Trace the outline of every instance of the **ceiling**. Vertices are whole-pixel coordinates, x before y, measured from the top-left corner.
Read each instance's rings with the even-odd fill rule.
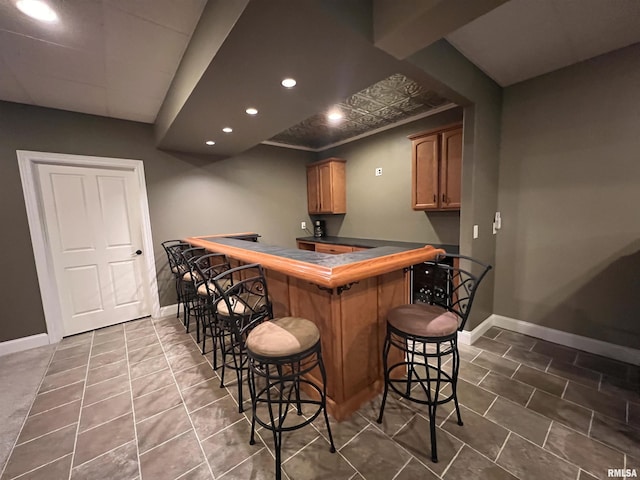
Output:
[[[340,142],[376,132],[385,127],[411,121],[437,111],[442,111],[442,107],[449,106],[451,102],[433,91],[428,90],[402,74],[394,74],[332,106],[326,111],[316,114],[271,138],[269,143],[304,147],[314,150],[321,150]],[[343,117],[336,121],[329,120],[328,114],[337,112]]]
[[[321,0],[107,0],[48,0],[60,17],[60,22],[48,26],[26,17],[14,7],[14,0],[0,0],[0,99],[10,101],[155,124],[156,141],[160,148],[226,156],[234,155],[268,139],[315,149],[415,115],[416,111],[400,108],[398,92],[408,93],[409,102],[420,103],[420,113],[447,103],[447,91],[418,69],[402,59],[410,53],[398,54],[404,42],[414,51],[435,39],[415,39],[406,23],[432,19],[450,31],[438,31],[465,56],[503,87],[562,67],[640,41],[640,0],[468,0],[473,8],[445,0],[409,0],[415,14],[398,8],[394,0],[351,1]],[[333,105],[345,111],[345,122],[336,128],[327,124],[322,115]],[[290,75],[299,81],[294,89],[284,89],[279,82]],[[396,33],[380,40],[377,29],[394,27]],[[252,117],[244,112],[247,107],[257,107],[259,114]],[[383,45],[395,42],[392,56]],[[224,126],[232,126],[234,133],[221,133]],[[215,140],[215,146],[206,146],[205,140]]]
[[[508,86],[635,43],[640,42],[640,0],[511,0],[498,7],[446,36],[447,40],[459,51],[501,86]]]
[[[65,0],[51,0],[50,5],[57,11],[60,21],[54,24],[44,24],[28,17],[16,9],[13,0],[0,0],[0,99],[4,100],[149,123],[153,123],[207,0]]]

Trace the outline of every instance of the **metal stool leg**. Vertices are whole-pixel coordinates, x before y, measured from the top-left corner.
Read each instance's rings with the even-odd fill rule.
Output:
[[[441,383],[441,371],[442,365],[441,356],[440,343],[436,343],[436,350],[437,365],[435,373],[436,377],[435,381],[436,385],[433,399],[429,398],[430,402],[429,408],[430,420],[430,426],[431,448],[432,460],[434,463],[438,463],[437,452],[436,425],[436,414],[438,403],[438,399]],[[431,382],[429,378],[429,374],[427,373],[428,380],[428,388],[430,388]],[[428,365],[428,358],[427,361],[427,372],[431,371]]]
[[[458,425],[463,426],[463,422],[461,416],[457,395],[457,381],[460,362],[459,354],[457,348],[457,341],[453,339],[451,343],[452,349],[453,374],[451,386],[452,390],[454,403],[457,415]]]
[[[180,289],[180,281],[178,277],[176,275],[175,282],[176,291],[177,299],[177,307],[176,318],[179,318],[180,314],[180,305],[182,302],[182,297]]]
[[[319,367],[323,383],[323,387],[321,400],[321,404],[323,411],[328,434],[330,443],[330,452],[333,453],[336,451],[332,434],[328,416],[326,406],[326,373],[323,361],[321,356],[319,353],[318,363],[319,361]]]
[[[283,412],[282,410],[284,401],[284,389],[281,378],[282,378],[282,371],[280,365],[277,366],[278,376],[276,379],[279,385],[278,406],[277,422],[273,410],[273,405],[271,399],[271,388],[273,384],[270,374],[271,373],[268,365],[266,365],[266,384],[267,403],[273,438],[274,442],[275,456],[275,474],[276,480],[281,480],[281,456],[282,434]]]
[[[389,387],[388,355],[390,350],[391,343],[390,340],[390,333],[387,329],[383,351],[383,361],[384,383],[384,390],[379,415],[377,419],[377,423],[381,425]]]
[[[299,416],[303,414],[302,409],[300,397],[300,381],[298,375],[294,381],[294,385],[296,398],[297,413]],[[296,365],[295,363],[291,363],[291,371],[295,373]],[[300,372],[300,362],[297,362],[297,371]]]
[[[255,443],[256,412],[257,404],[257,397],[255,383],[255,378],[254,367],[250,364],[249,372],[248,376],[252,405],[252,415],[251,424],[250,445],[254,445]]]

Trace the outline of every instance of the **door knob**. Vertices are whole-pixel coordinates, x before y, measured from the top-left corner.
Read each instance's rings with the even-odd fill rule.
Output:
[[[143,253],[142,250],[139,249],[135,251],[136,256],[137,255],[141,255]]]

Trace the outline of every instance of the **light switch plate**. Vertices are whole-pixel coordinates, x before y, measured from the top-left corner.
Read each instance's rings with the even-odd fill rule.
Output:
[[[477,239],[478,237],[478,225],[473,225],[473,239]]]

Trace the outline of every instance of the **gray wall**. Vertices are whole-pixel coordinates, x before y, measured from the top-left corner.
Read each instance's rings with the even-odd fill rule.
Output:
[[[236,157],[215,162],[208,158],[160,151],[155,148],[152,126],[143,124],[4,102],[0,102],[0,223],[6,230],[0,238],[0,267],[5,279],[0,295],[0,342],[46,332],[16,155],[16,150],[29,150],[135,159],[144,161],[152,230],[158,269],[161,305],[175,303],[171,283],[166,271],[166,259],[159,243],[164,240],[194,235],[250,230],[259,232],[266,243],[294,247],[300,220],[307,220],[305,165],[312,157],[310,153],[265,146],[259,146]]]
[[[429,212],[414,211],[411,207],[411,142],[406,136],[453,123],[462,121],[462,108],[457,108],[388,130],[372,136],[321,152],[317,158],[338,157],[346,160],[347,190],[347,211],[346,215],[318,216],[327,220],[328,233],[332,235],[406,241],[458,244],[460,217],[459,212]],[[384,175],[375,177],[376,167],[382,167]]]
[[[444,40],[440,40],[408,58],[411,63],[423,70],[435,80],[445,85],[468,101],[460,103],[464,106],[464,127],[462,205],[460,216],[460,252],[500,268],[495,259],[495,251],[496,239],[491,230],[492,221],[497,208],[499,152],[500,140],[502,89]],[[468,324],[465,328],[472,329],[493,313],[494,285],[494,272],[490,272],[479,289]],[[479,239],[472,239],[472,229],[474,224],[479,225]]]
[[[499,205],[503,218],[503,227],[497,238],[495,313],[557,329],[636,348],[640,345],[640,193],[640,136],[638,130],[640,123],[640,44],[618,51],[505,89],[502,128]]]

